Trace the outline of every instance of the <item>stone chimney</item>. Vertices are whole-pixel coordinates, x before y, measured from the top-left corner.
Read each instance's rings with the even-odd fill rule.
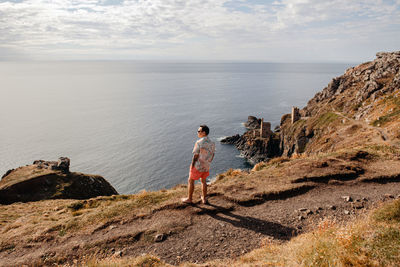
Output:
[[[299,120],[301,117],[300,115],[299,108],[295,107],[292,107],[292,109],[291,120],[292,124]]]
[[[271,123],[269,122],[264,122],[262,117],[260,127],[260,137],[263,138],[267,138],[271,133]]]

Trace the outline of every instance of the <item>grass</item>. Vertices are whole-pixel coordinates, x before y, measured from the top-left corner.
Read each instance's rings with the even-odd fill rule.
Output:
[[[400,223],[400,201],[396,200],[398,201],[394,201],[392,204],[384,206],[380,209],[375,211],[374,214],[374,220],[378,222],[379,222]]]
[[[384,112],[385,114],[387,111],[387,114],[383,116],[377,117],[379,118],[375,120],[370,124],[377,127],[382,127],[384,126],[388,123],[397,119],[398,120],[400,113],[400,99],[398,96],[390,95],[389,96],[380,101],[379,104],[381,106],[385,106],[386,108]]]
[[[340,116],[332,112],[328,112],[324,113],[318,117],[316,119],[314,122],[314,127],[318,128],[322,128],[330,124],[335,121],[339,118],[339,117]]]
[[[121,266],[128,267],[152,267],[167,266],[171,266],[162,261],[158,258],[154,256],[150,255],[145,255],[132,259],[121,259],[115,258],[117,259],[99,260],[94,258],[87,261],[83,266],[92,267],[117,267]]]
[[[227,178],[230,178],[239,176],[243,174],[243,171],[239,169],[233,169],[231,168],[224,173],[219,174],[216,178],[216,181],[219,182],[220,182]]]
[[[376,121],[375,119],[372,123],[373,126],[380,127],[384,126],[385,124],[391,121],[399,116],[400,116],[400,110],[396,110],[386,115],[379,117]]]
[[[166,190],[151,192],[143,191],[134,195],[117,195],[106,197],[100,197],[93,199],[77,201],[70,204],[68,207],[74,223],[70,222],[66,226],[66,230],[75,230],[83,228],[87,225],[91,225],[95,224],[104,223],[110,220],[114,220],[128,217],[142,217],[150,213],[154,210],[162,206],[175,201],[185,194],[186,190],[183,188],[172,190]]]
[[[365,150],[376,156],[389,157],[389,158],[393,156],[394,155],[399,154],[400,151],[396,148],[390,145],[382,144],[383,145],[377,144],[372,144],[374,145],[369,145],[365,146]]]
[[[138,194],[132,195],[118,195],[106,197],[101,197],[85,200],[49,200],[27,203],[16,203],[9,205],[2,205],[0,211],[1,226],[0,233],[0,251],[12,246],[17,243],[25,243],[53,233],[56,237],[64,238],[76,232],[88,229],[92,230],[103,225],[109,221],[142,217],[165,205],[172,203],[178,202],[180,197],[183,197],[186,193],[186,187],[177,187],[176,189],[148,192],[144,191]]]

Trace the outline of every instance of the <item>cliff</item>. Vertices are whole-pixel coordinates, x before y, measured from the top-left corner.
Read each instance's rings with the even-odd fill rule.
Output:
[[[69,171],[70,159],[63,157],[58,161],[51,161],[37,160],[31,165],[20,167],[16,169],[10,170],[3,176],[0,182],[0,204],[10,204],[16,202],[22,202],[35,201],[47,199],[86,199],[99,196],[108,196],[118,194],[116,190],[102,177],[97,175],[91,175]]]
[[[221,141],[223,143],[235,144],[245,157],[254,162],[264,161],[274,157],[304,154],[309,155],[324,152],[331,152],[349,148],[368,149],[379,146],[386,146],[396,149],[400,146],[398,141],[400,137],[400,52],[378,53],[375,60],[350,68],[341,76],[335,78],[320,92],[313,97],[303,109],[299,110],[294,109],[291,114],[283,115],[279,126],[271,136],[266,138],[260,138],[250,134],[255,130],[251,129],[241,136],[230,137]],[[248,123],[258,119],[250,116]]]

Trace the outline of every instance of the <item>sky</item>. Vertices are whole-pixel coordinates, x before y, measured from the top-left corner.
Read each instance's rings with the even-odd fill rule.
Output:
[[[210,60],[284,62],[361,62],[373,59],[378,51],[400,51],[400,0],[254,0],[61,0],[22,0],[4,1],[0,0],[0,60],[158,60],[195,61]]]

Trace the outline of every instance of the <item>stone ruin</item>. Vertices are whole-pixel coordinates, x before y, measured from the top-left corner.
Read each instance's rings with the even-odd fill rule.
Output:
[[[292,107],[291,120],[292,124],[299,120],[301,117],[300,113],[299,108],[295,107]]]
[[[272,132],[271,131],[271,123],[269,122],[264,122],[263,118],[261,119],[260,130],[260,134],[261,138],[266,138],[270,136]]]
[[[69,173],[70,159],[67,157],[60,157],[58,161],[50,161],[40,160],[36,160],[32,163],[35,165],[37,165],[37,168],[40,168],[54,170],[60,170],[65,173]]]
[[[264,120],[262,117],[260,120],[260,124],[258,129],[254,129],[253,132],[253,137],[256,137],[267,138],[272,134],[271,127],[271,123],[269,122],[264,122]]]

